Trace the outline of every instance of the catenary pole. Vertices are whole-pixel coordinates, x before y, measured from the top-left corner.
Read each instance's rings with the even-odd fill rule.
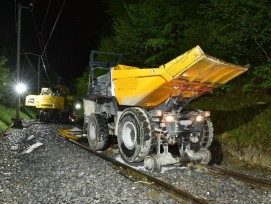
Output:
[[[20,3],[18,5],[18,11],[17,34],[17,55],[16,72],[16,76],[17,84],[20,83],[20,50],[21,32],[21,13],[22,7]],[[19,123],[20,119],[19,111],[20,107],[20,94],[18,94],[16,104],[16,117],[14,123],[15,124]]]

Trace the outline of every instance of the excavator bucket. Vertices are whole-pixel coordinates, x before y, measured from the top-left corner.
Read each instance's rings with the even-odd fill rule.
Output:
[[[246,71],[246,68],[233,64],[228,63],[213,57],[205,54],[199,46],[197,46],[167,63],[157,68],[144,68],[142,69],[135,67],[123,65],[117,65],[112,71],[112,77],[116,99],[120,105],[135,106],[150,108],[156,107],[167,100],[170,96],[178,96],[180,100],[190,98],[195,98],[207,92],[212,92],[213,88],[217,88]]]

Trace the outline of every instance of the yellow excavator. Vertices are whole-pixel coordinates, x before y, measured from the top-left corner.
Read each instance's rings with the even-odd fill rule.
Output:
[[[41,88],[41,93],[38,95],[30,95],[26,96],[25,103],[26,106],[31,106],[35,107],[39,110],[38,117],[41,122],[47,122],[51,121],[56,122],[69,122],[69,118],[71,113],[72,113],[72,105],[74,100],[72,96],[67,95],[67,90],[68,89],[63,86],[59,86],[57,90],[58,91],[53,92],[52,89],[47,87]]]
[[[211,154],[208,149],[213,139],[213,127],[210,117],[210,111],[194,110],[188,110],[184,107],[191,101],[206,93],[211,93],[213,89],[217,88],[246,71],[246,68],[238,65],[228,63],[205,54],[199,46],[197,46],[167,63],[155,68],[140,68],[121,64],[122,54],[92,51],[90,57],[90,73],[88,91],[84,100],[84,126],[83,131],[87,136],[90,148],[94,150],[101,150],[105,148],[108,142],[108,135],[117,136],[119,150],[121,155],[126,162],[140,162],[144,161],[144,165],[147,170],[154,171],[160,171],[161,166],[189,161],[194,161],[206,164],[210,162],[211,158]],[[169,146],[178,146],[178,156],[173,155],[169,150]]]

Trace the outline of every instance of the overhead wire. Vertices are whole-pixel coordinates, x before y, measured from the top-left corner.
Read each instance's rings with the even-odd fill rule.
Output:
[[[41,55],[41,61],[45,72],[48,80],[48,84],[50,84],[51,85],[47,70],[46,69],[45,63],[43,58],[45,58],[45,59],[48,65],[48,60],[46,52],[46,50],[51,38],[54,31],[57,23],[67,0],[64,0],[62,4],[61,8],[58,14],[54,24],[52,28],[49,36],[45,46],[44,45],[44,41],[42,35],[42,31],[43,31],[46,20],[49,11],[50,3],[51,5],[51,0],[50,0],[47,8],[41,31],[39,36],[38,31],[38,30],[34,15],[33,14],[34,7],[35,3],[35,0],[34,0],[32,9],[31,10],[32,18],[34,23],[36,35],[37,35],[39,44],[42,51],[40,57]],[[17,2],[18,1],[14,0],[15,4],[15,27],[16,33],[18,33],[17,22]],[[27,60],[33,69],[36,71],[34,67],[26,53],[23,49],[24,48],[20,48],[23,50],[24,55],[25,55]]]
[[[44,46],[43,34],[42,36],[43,26],[41,32],[41,33],[40,37],[41,35],[41,41],[43,48],[42,55],[41,53],[41,57],[42,59],[44,55],[47,59],[46,51],[48,44],[49,43],[55,28],[59,18],[65,5],[67,0],[64,0],[63,2],[60,10],[54,24],[52,28],[49,36],[47,41],[45,45]],[[47,8],[46,15],[46,17],[49,10],[49,8],[51,1],[52,0],[50,0],[49,4]],[[46,18],[45,16],[43,27],[44,26]]]
[[[40,50],[43,50],[44,46],[44,42],[42,34],[40,33],[39,37],[40,36],[41,45],[42,49]],[[47,53],[45,50],[44,57],[45,61],[47,62],[47,66],[50,67],[49,64]]]
[[[64,0],[62,4],[61,8],[59,12],[55,22],[51,31],[48,39],[44,47],[44,49],[41,55],[42,56],[43,56],[47,48],[48,44],[50,40],[54,30],[59,18],[62,11],[67,0]]]
[[[31,61],[28,56],[24,49],[23,48],[22,46],[21,48],[22,50],[24,55],[25,55],[26,58],[28,62],[35,72],[38,73],[34,66],[31,62]]]
[[[49,10],[50,4],[51,4],[51,0],[50,0],[48,4],[48,5],[44,19],[43,24],[41,28],[41,32],[42,34],[43,30],[46,20]]]
[[[36,70],[31,62],[31,61],[28,56],[30,54],[31,55],[40,56],[33,53],[29,53],[25,52],[26,51],[22,48],[21,48],[28,62],[36,73],[36,74],[33,78],[37,76],[38,75],[38,71]],[[50,79],[49,81],[47,77],[47,82],[49,85],[52,85],[50,81]],[[42,58],[40,58],[41,60],[42,63]],[[46,69],[44,69],[45,71],[46,72]],[[47,76],[48,78],[48,76],[46,73]]]
[[[43,50],[43,47],[42,49],[40,39],[37,32],[37,27],[36,22],[34,18],[33,14],[34,3],[33,5],[33,6],[31,10],[31,14],[33,21],[35,29],[35,33],[36,32],[40,47],[41,51]],[[15,4],[15,27],[16,33],[18,33],[17,18],[18,18],[17,15],[17,2],[18,1],[14,0]],[[22,49],[23,53],[31,67],[37,72],[34,67],[22,46],[21,47],[20,53],[21,55],[21,51]],[[43,58],[41,56],[41,59],[43,66],[44,69],[47,77],[48,82],[50,85],[50,80],[47,72]],[[33,4],[34,2],[35,4],[35,0],[34,0]]]
[[[43,50],[43,45],[41,40],[40,37],[38,30],[37,24],[35,19],[35,15],[34,17],[32,10],[31,13],[31,14],[34,26],[35,31],[38,41],[39,46],[41,51]],[[41,59],[44,70],[45,71],[48,82],[50,83],[50,79],[46,68],[44,60],[42,56],[43,55],[40,55],[40,59]],[[45,54],[45,58],[47,62],[47,66],[48,65],[48,61],[46,53]]]
[[[28,81],[32,81],[33,78],[34,79],[36,77],[38,72],[36,71],[33,65],[28,57],[25,52],[23,48],[22,49],[24,54],[25,54],[27,61],[31,66],[36,73],[36,75],[31,75],[32,78],[29,79],[30,71],[29,69],[27,72],[29,74],[24,74],[26,70],[25,66],[26,62],[24,59],[24,62],[22,68],[21,66],[22,74],[22,75],[26,77],[28,80]]]
[[[41,35],[37,34],[40,38],[39,37],[39,41],[40,45],[42,51],[44,47],[44,42],[42,34],[44,28],[48,13],[49,13],[49,9],[51,4],[51,0],[50,0],[47,7],[45,16],[43,22],[40,33],[40,34]],[[47,62],[47,66],[49,67],[48,57],[46,51],[44,54],[45,61]],[[43,64],[44,66],[44,61]],[[43,57],[42,58],[43,60]]]

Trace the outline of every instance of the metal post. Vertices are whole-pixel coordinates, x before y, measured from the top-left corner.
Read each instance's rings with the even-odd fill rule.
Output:
[[[38,88],[37,91],[38,89],[37,94],[38,96],[40,92],[40,56],[38,56]]]
[[[20,83],[20,49],[21,31],[21,12],[22,8],[20,2],[18,5],[18,11],[17,34],[17,62],[16,66],[17,82],[16,82],[17,84]],[[21,122],[19,113],[20,109],[20,94],[18,93],[16,104],[16,118],[15,118],[13,127],[20,127],[22,126],[22,122]]]
[[[20,48],[21,32],[21,4],[18,4],[18,19],[17,36],[17,60],[16,69],[17,79],[17,83],[21,82],[20,81]],[[17,102],[16,106],[17,104],[16,111],[16,120],[20,119],[19,118],[19,115],[20,97],[17,97]]]

